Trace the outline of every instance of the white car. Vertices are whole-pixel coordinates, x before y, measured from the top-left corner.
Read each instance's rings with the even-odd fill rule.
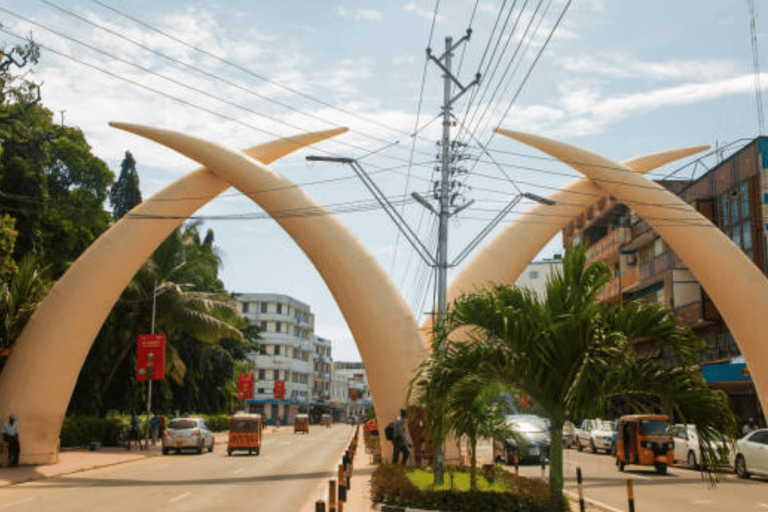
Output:
[[[691,424],[675,424],[672,428],[672,432],[674,443],[674,453],[675,463],[682,463],[692,468],[697,469],[704,458],[702,455],[702,448],[695,425]],[[726,445],[722,442],[715,442],[713,447],[719,454],[721,464],[727,465],[729,458],[725,450]]]
[[[599,450],[603,450],[609,454],[615,451],[616,431],[614,422],[598,419],[587,419],[582,422],[581,426],[577,429],[578,441],[578,448],[580,451],[585,448],[589,448],[592,453],[596,453]]]
[[[752,474],[768,476],[768,429],[758,429],[736,441],[734,464],[734,469],[737,475],[742,478],[749,478]]]
[[[202,453],[204,449],[211,453],[214,448],[214,438],[213,434],[207,427],[203,418],[175,418],[170,421],[164,434],[162,442],[162,452],[165,456],[172,450],[178,453],[185,449],[190,449]]]

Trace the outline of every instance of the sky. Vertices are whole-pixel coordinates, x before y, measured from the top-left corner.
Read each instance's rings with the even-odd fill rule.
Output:
[[[637,2],[597,0],[419,1],[368,2],[284,1],[230,1],[0,0],[0,45],[8,50],[29,35],[42,46],[39,64],[23,68],[28,78],[42,84],[42,101],[64,125],[81,127],[96,154],[117,174],[126,150],[135,157],[144,199],[200,166],[168,149],[107,126],[110,121],[138,123],[179,131],[237,150],[304,131],[349,127],[349,132],[270,165],[338,215],[378,260],[421,323],[434,301],[434,271],[420,259],[348,165],[306,161],[308,155],[355,157],[428,248],[436,246],[436,217],[410,198],[413,191],[432,201],[444,89],[442,73],[426,53],[441,57],[449,36],[456,44],[471,28],[471,36],[453,49],[452,72],[467,91],[452,104],[451,138],[467,145],[457,147],[455,206],[475,201],[451,218],[448,238],[451,279],[470,258],[454,261],[507,203],[525,191],[545,197],[578,178],[576,172],[536,151],[491,132],[498,126],[562,140],[619,161],[643,154],[700,144],[726,148],[695,167],[690,160],[666,166],[650,176],[689,179],[759,134],[755,71],[747,1],[651,0]],[[229,292],[286,294],[308,304],[315,315],[315,334],[332,340],[334,360],[360,361],[355,343],[325,283],[304,254],[274,220],[232,188],[201,209],[194,218],[213,230],[223,263],[220,276]],[[759,70],[768,71],[768,2],[755,0]],[[524,199],[484,238],[485,242],[532,204]],[[538,260],[564,252],[559,235],[539,254]],[[763,96],[768,85],[768,72],[758,76]]]

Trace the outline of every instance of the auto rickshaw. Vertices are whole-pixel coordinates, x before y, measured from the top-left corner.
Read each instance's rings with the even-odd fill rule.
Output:
[[[294,421],[294,434],[298,432],[309,433],[309,423],[308,414],[301,413],[296,415]]]
[[[327,414],[322,414],[320,420],[320,425],[322,426],[326,426],[329,428],[331,427],[331,423],[330,414],[325,413]]]
[[[670,419],[667,415],[651,414],[636,414],[619,417],[617,428],[618,433],[616,455],[616,464],[621,472],[627,464],[653,465],[658,474],[666,474],[668,464],[672,464],[674,460],[674,442],[672,436]]]
[[[240,413],[232,416],[230,420],[230,426],[228,440],[227,453],[231,456],[233,451],[240,450],[247,450],[249,455],[254,453],[260,455],[260,447],[262,438],[263,420],[261,414],[248,414]]]

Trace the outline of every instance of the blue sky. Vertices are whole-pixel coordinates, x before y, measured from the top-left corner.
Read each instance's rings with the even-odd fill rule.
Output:
[[[126,149],[136,158],[145,198],[198,165],[158,146],[106,126],[109,121],[137,122],[181,131],[237,149],[301,131],[348,126],[351,132],[272,166],[332,209],[352,209],[339,215],[378,259],[419,318],[431,307],[429,270],[401,238],[382,210],[370,207],[372,197],[346,166],[305,162],[308,153],[357,157],[391,199],[407,198],[414,190],[427,197],[432,184],[440,122],[424,125],[439,114],[443,88],[440,73],[426,58],[426,47],[441,55],[447,35],[459,39],[471,25],[473,37],[456,52],[453,69],[465,85],[480,71],[483,81],[454,105],[461,140],[469,143],[461,200],[476,201],[450,222],[449,253],[456,255],[519,190],[545,196],[577,177],[573,171],[523,146],[491,134],[495,125],[550,136],[620,160],[647,153],[691,145],[730,143],[759,134],[747,4],[745,0],[610,2],[602,0],[573,0],[524,85],[523,80],[568,0],[351,2],[295,1],[216,1],[4,0],[0,4],[1,40],[6,48],[17,42],[13,35],[30,35],[43,46],[41,61],[29,77],[43,84],[42,101],[68,124],[82,127],[95,151],[116,173]],[[205,226],[214,228],[224,263],[221,275],[229,291],[285,293],[309,304],[316,315],[316,334],[332,339],[335,360],[360,360],[353,341],[329,291],[306,257],[272,220],[235,190],[229,190],[200,211]],[[402,214],[428,244],[435,239],[434,219],[411,201],[402,207]],[[756,0],[760,69],[768,71],[768,3]],[[561,251],[559,237],[548,245],[541,258]],[[522,200],[504,222],[531,205]],[[680,167],[672,165],[655,174],[659,177]],[[485,144],[496,165],[478,149]],[[768,86],[768,74],[761,74],[762,87]]]

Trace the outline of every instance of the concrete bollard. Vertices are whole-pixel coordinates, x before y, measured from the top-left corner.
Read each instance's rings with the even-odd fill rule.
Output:
[[[328,511],[330,512],[334,512],[337,510],[336,505],[336,480],[329,480],[329,485],[328,504],[329,502]]]
[[[583,493],[582,479],[582,475],[581,468],[577,466],[576,470],[577,478],[577,483],[579,498],[579,508],[580,512],[585,512],[585,503]]]
[[[343,512],[343,507],[346,500],[346,489],[344,473],[344,468],[341,463],[338,467],[338,512]]]
[[[629,512],[634,512],[635,510],[634,501],[633,482],[631,478],[627,480],[627,494],[628,498]]]

